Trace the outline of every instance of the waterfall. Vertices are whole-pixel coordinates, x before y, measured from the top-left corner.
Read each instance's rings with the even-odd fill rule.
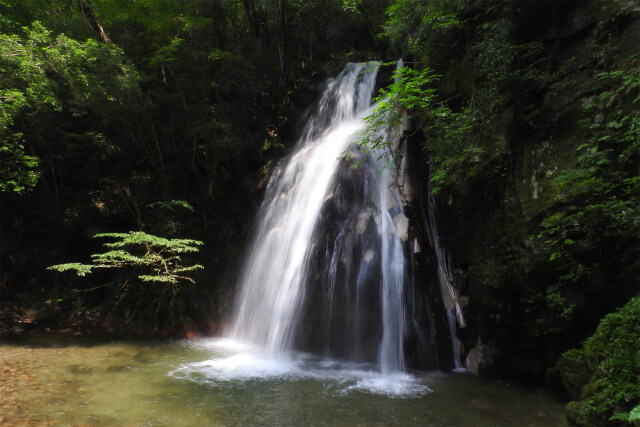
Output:
[[[391,167],[384,167],[378,153],[365,154],[354,152],[361,166],[353,169],[347,159],[337,160],[360,136],[365,127],[364,117],[372,111],[371,103],[379,63],[372,62],[364,64],[350,64],[334,79],[330,79],[292,154],[281,162],[273,173],[258,215],[255,237],[241,276],[240,288],[227,336],[263,347],[271,356],[280,356],[289,350],[303,348],[348,360],[374,362],[382,372],[399,372],[405,369],[403,346],[406,330],[403,298],[406,266],[405,255],[408,227],[399,192]]]

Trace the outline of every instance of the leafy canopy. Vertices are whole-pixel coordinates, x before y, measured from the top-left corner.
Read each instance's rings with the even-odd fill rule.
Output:
[[[0,191],[12,191],[19,192],[32,188],[38,181],[38,158],[25,151],[25,134],[29,129],[29,120],[33,115],[43,112],[59,112],[70,109],[85,110],[89,104],[123,103],[123,93],[137,87],[137,75],[125,61],[121,49],[111,44],[104,44],[92,39],[81,42],[62,34],[55,36],[37,20],[29,26],[21,28],[24,35],[14,34],[0,34]]]

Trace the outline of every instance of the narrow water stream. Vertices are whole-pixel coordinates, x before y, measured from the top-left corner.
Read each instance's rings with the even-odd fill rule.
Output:
[[[279,360],[262,356],[260,352],[229,340],[209,339],[145,342],[121,341],[88,342],[77,338],[32,336],[20,343],[0,343],[0,425],[184,426],[317,425],[345,426],[364,425],[536,426],[560,425],[564,407],[543,391],[459,373],[424,372],[394,377],[384,376],[367,365],[343,362],[300,353],[291,353]]]

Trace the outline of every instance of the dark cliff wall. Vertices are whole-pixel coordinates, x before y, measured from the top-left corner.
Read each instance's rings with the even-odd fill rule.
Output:
[[[623,218],[636,204],[638,188],[630,184],[638,173],[637,129],[632,124],[624,129],[629,138],[617,133],[616,122],[602,123],[618,116],[637,121],[636,88],[620,89],[637,72],[640,41],[640,12],[633,2],[510,2],[499,8],[491,2],[474,2],[456,11],[463,22],[446,32],[435,32],[407,50],[416,63],[428,64],[440,75],[438,95],[468,120],[471,131],[463,134],[458,153],[474,146],[482,153],[473,162],[461,163],[461,173],[447,180],[438,195],[443,243],[451,252],[457,285],[464,296],[471,297],[465,311],[469,326],[459,331],[467,355],[483,369],[523,379],[544,379],[544,370],[556,361],[560,353],[591,335],[601,317],[623,304],[638,292],[638,225],[631,216]],[[610,93],[620,95],[608,105],[598,102]],[[611,204],[622,203],[618,211],[607,209]],[[601,145],[616,138],[617,145]],[[609,153],[595,160],[596,152]],[[617,69],[621,75],[605,75]],[[427,131],[424,139],[434,138]],[[601,182],[607,189],[592,183]]]

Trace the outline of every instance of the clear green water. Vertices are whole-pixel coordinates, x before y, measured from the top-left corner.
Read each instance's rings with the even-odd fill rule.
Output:
[[[508,426],[545,426],[562,424],[563,405],[543,391],[476,377],[466,373],[444,373],[432,372],[386,376],[373,372],[369,366],[348,364],[299,354],[291,355],[289,360],[272,361],[255,350],[226,341],[211,339],[152,342],[85,342],[58,337],[54,340],[33,337],[21,344],[0,343],[0,425],[193,426],[302,426],[313,425],[346,426],[388,425],[405,426],[447,425]]]

